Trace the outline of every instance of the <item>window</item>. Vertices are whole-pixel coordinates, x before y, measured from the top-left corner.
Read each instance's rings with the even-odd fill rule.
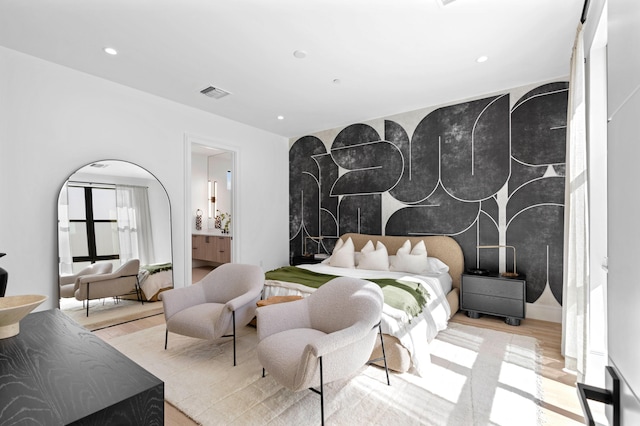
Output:
[[[68,186],[68,203],[70,244],[74,270],[85,265],[99,261],[119,260],[120,256],[116,209],[116,192],[114,188],[77,186]]]

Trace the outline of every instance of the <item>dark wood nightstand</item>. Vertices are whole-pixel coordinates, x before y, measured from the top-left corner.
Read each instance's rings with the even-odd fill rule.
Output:
[[[325,259],[317,259],[312,255],[310,256],[298,255],[293,257],[291,261],[291,265],[294,266],[302,264],[316,264],[321,262]]]
[[[472,318],[477,318],[482,314],[486,314],[505,317],[505,322],[510,325],[520,325],[520,320],[525,318],[526,286],[526,279],[522,274],[516,278],[508,278],[495,274],[484,275],[462,274],[461,285],[461,309],[467,311],[467,315]]]

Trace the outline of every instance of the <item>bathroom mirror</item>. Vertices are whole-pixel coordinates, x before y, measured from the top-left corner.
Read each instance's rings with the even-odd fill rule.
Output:
[[[143,168],[130,162],[115,160],[104,160],[89,164],[79,169],[69,177],[60,190],[58,200],[58,240],[60,303],[61,309],[83,309],[82,305],[89,302],[93,305],[125,304],[129,298],[139,302],[156,301],[160,292],[173,287],[171,228],[171,208],[166,189],[153,175]],[[109,295],[96,300],[79,294],[76,279],[84,274],[107,273],[114,274],[124,263],[139,260],[138,288],[135,295]],[[143,303],[130,303],[137,306],[144,306]]]

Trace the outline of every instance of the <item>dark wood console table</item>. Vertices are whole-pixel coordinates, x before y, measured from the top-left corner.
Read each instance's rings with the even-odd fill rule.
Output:
[[[20,334],[0,341],[0,424],[86,425],[162,425],[164,421],[164,383],[102,340],[66,316],[57,309],[28,314],[20,323]]]

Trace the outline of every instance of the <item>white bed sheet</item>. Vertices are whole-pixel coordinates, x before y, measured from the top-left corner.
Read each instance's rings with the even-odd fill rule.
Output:
[[[138,275],[139,283],[145,298],[145,300],[151,300],[161,289],[173,287],[172,274],[172,270],[166,270],[151,274],[143,268]]]
[[[382,278],[400,278],[421,283],[428,292],[430,296],[428,301],[422,312],[416,317],[412,318],[405,312],[384,304],[381,324],[383,333],[391,335],[399,339],[402,345],[409,351],[412,362],[412,373],[422,375],[430,363],[430,357],[429,344],[441,330],[446,329],[450,313],[450,307],[445,295],[451,290],[452,280],[448,273],[428,275],[413,275],[401,272],[377,271],[333,267],[325,264],[313,264],[311,265],[301,265],[297,267],[318,273],[367,279]],[[295,295],[308,296],[316,289],[299,284],[272,280],[266,280],[264,290],[264,298],[274,296]]]

